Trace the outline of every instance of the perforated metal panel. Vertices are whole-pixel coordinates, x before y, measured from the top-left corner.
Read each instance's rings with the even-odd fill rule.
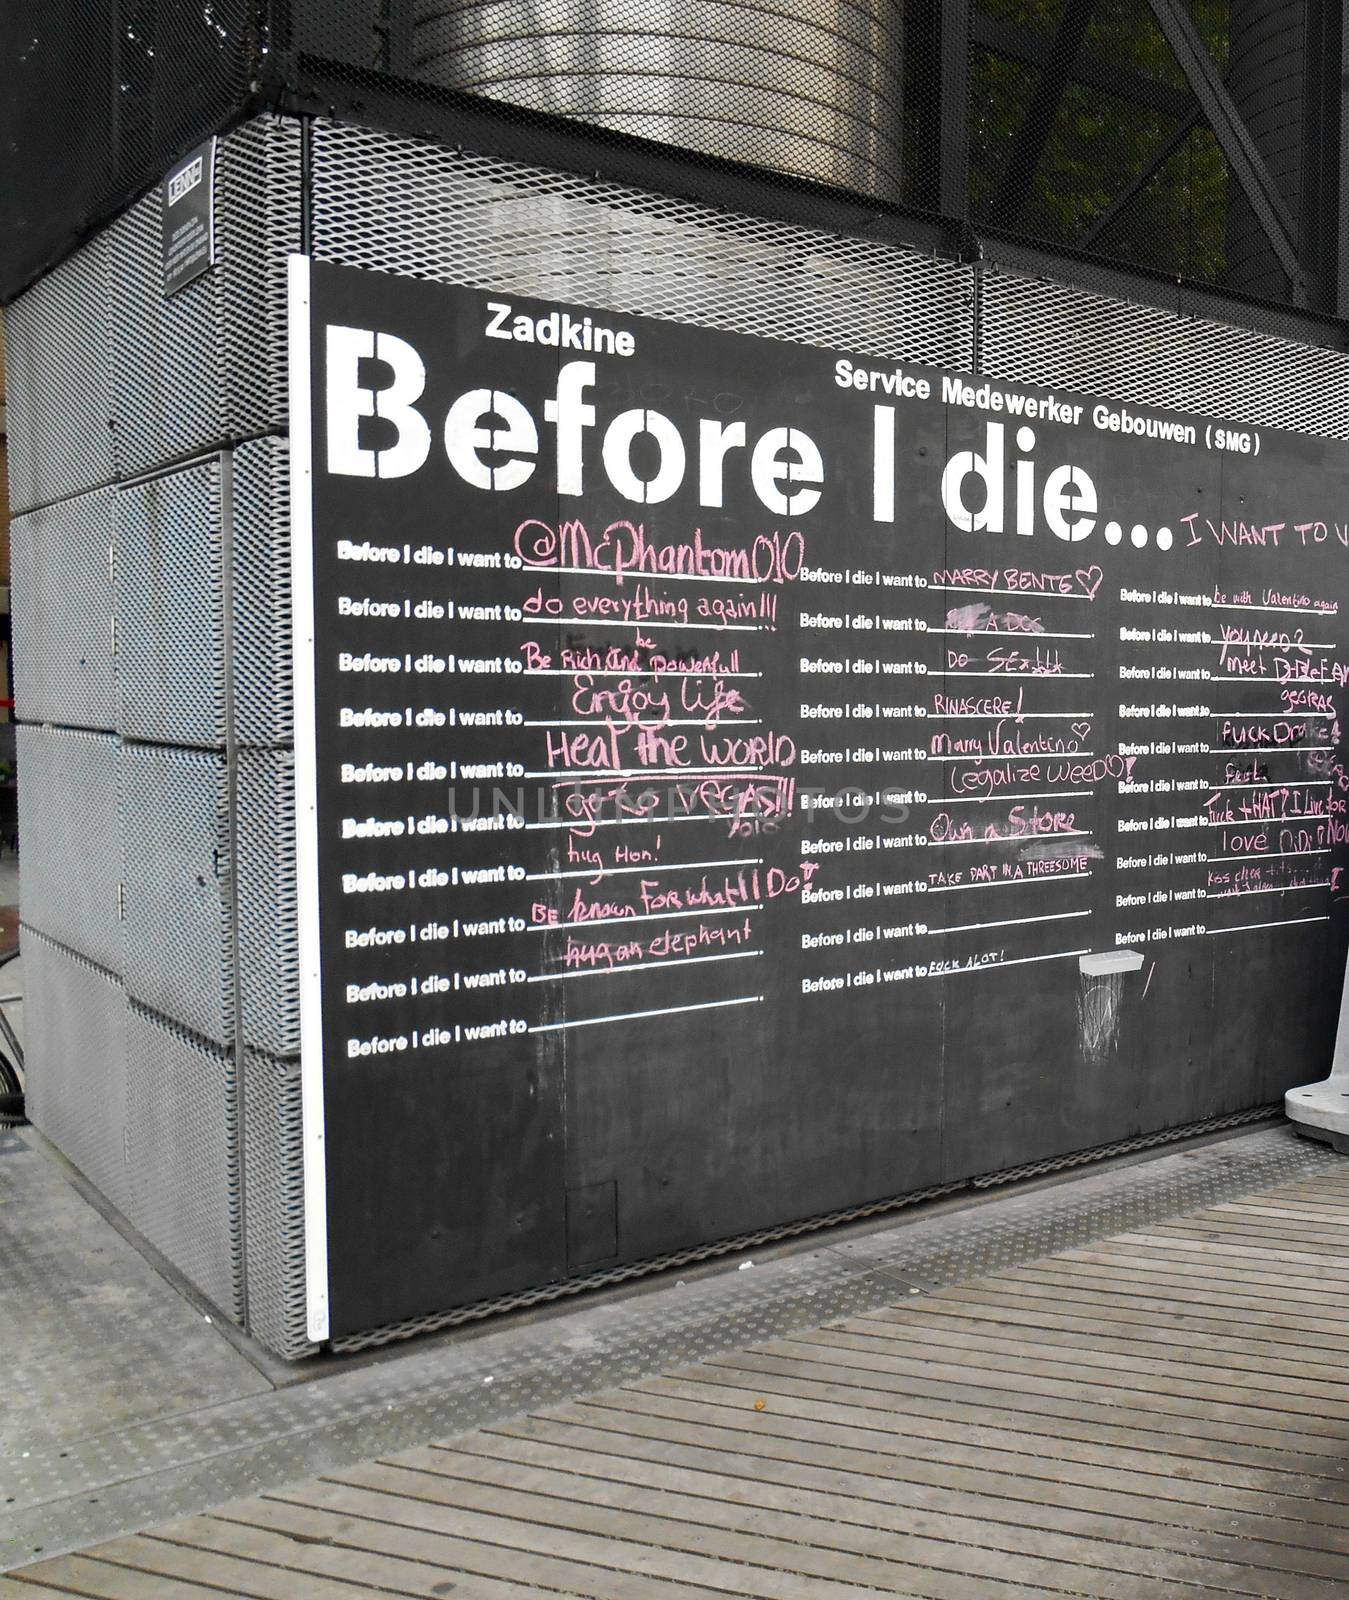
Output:
[[[5,349],[10,490],[12,507],[20,512],[108,481],[113,477],[111,373],[111,354],[108,327],[108,246],[98,237],[57,267],[14,303],[5,313]]]
[[[116,686],[112,638],[114,607],[111,561],[114,495],[109,489],[100,489],[14,518],[10,526],[15,696],[19,715],[27,720],[109,731],[116,729]]]
[[[691,202],[406,140],[355,126],[318,123],[313,136],[313,249],[316,259],[688,322],[715,328],[855,350],[881,358],[966,366],[971,352],[971,269],[878,243],[715,210]]]
[[[247,1324],[250,1332],[270,1349],[292,1360],[313,1352],[306,1329],[304,1231],[299,1064],[247,1050],[244,1059],[244,1134],[245,1250],[247,1293]]]
[[[119,741],[110,735],[21,726],[16,730],[22,870],[21,899],[23,921],[29,926],[110,971],[120,973],[122,966],[121,930],[118,915],[118,890],[121,860],[118,790]]]
[[[288,457],[285,440],[269,438],[242,444],[234,452],[233,539],[234,712],[236,741],[244,745],[272,746],[287,744],[292,737],[291,626]]]
[[[234,979],[230,932],[230,864],[226,765],[224,756],[157,746],[128,744],[123,751],[121,784],[125,978],[130,997],[222,1045],[234,1039]]]
[[[111,975],[26,926],[21,933],[24,965],[26,1110],[31,1122],[120,1210],[128,1205],[125,1147],[126,1114],[125,997],[121,983]]]
[[[117,492],[117,558],[119,726],[125,737],[208,747],[223,746],[226,732],[225,651],[220,461],[214,457],[181,471],[145,479]]]
[[[128,1218],[139,1231],[221,1310],[237,1321],[242,1315],[242,1243],[238,1165],[237,1086],[233,1057],[133,1002],[126,1012]]]
[[[299,977],[293,755],[289,752],[240,752],[238,768],[239,976],[243,1037],[250,1044],[279,1056],[299,1052]]]
[[[216,266],[169,299],[163,291],[160,194],[157,189],[146,195],[109,229],[112,336],[115,370],[116,463],[121,477],[147,471],[235,438],[285,428],[285,255],[300,244],[299,124],[270,117],[254,120],[219,141],[216,176]]]
[[[981,371],[994,378],[1055,388],[1072,388],[1123,402],[1195,412],[1258,426],[1271,426],[1336,438],[1349,437],[1349,354],[1286,340],[1217,322],[1180,316],[1054,283],[989,268],[982,277]]]

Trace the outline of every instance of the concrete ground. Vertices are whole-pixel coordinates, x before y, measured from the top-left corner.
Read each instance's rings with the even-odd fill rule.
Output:
[[[1267,1126],[975,1197],[966,1196],[768,1252],[361,1357],[283,1367],[222,1326],[100,1214],[37,1134],[0,1135],[0,1345],[9,1392],[0,1423],[0,1595],[182,1600],[226,1593],[291,1600],[355,1594],[805,1596],[866,1592],[944,1596],[1256,1594],[1325,1600],[1349,1592],[1349,1413],[1339,1376],[1349,1317],[1349,1165],[1279,1126]]]

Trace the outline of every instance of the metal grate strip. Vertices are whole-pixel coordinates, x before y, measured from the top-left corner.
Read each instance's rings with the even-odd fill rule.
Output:
[[[1349,354],[1114,299],[1042,279],[1024,277],[990,267],[982,273],[981,371],[1000,380],[1085,391],[1102,398],[1223,418],[1257,427],[1267,426],[1335,438],[1349,437]]]
[[[857,350],[884,359],[967,367],[971,352],[971,269],[892,246],[712,209],[701,204],[394,137],[368,128],[318,122],[313,139],[313,246],[316,259],[687,322],[744,333]]]

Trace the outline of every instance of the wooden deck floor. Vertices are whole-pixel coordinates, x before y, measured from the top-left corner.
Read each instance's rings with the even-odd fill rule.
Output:
[[[1345,1600],[1349,1588],[1349,1162],[1344,1169],[968,1283],[440,1443],[368,1463],[0,1578],[0,1600],[79,1595],[117,1600],[332,1600],[377,1594],[514,1600],[529,1595],[830,1600],[869,1592],[953,1600],[1078,1596],[1165,1600],[1199,1594]]]

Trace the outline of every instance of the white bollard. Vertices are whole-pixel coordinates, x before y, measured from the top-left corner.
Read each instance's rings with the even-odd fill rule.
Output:
[[[1321,1082],[1289,1090],[1285,1097],[1285,1111],[1299,1133],[1325,1142],[1341,1153],[1349,1154],[1349,969],[1347,969],[1341,1004],[1331,1074]]]

